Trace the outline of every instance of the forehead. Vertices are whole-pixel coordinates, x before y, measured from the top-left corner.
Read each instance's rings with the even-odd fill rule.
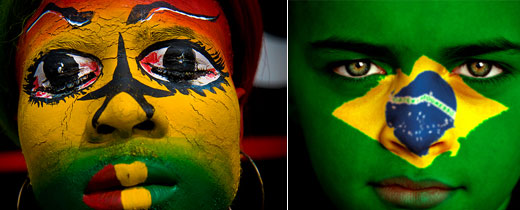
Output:
[[[127,10],[131,9],[135,6],[141,4],[150,4],[159,1],[157,0],[112,0],[108,1],[104,0],[87,0],[89,1],[81,0],[44,0],[41,5],[43,6],[39,8],[40,13],[44,6],[50,3],[54,3],[61,7],[72,7],[78,10],[96,10],[100,12],[104,11],[108,12],[116,10]],[[187,0],[162,0],[162,1],[170,4],[184,11],[197,13],[217,13],[220,11],[220,7],[218,3],[214,0],[197,0],[193,1]],[[108,11],[107,8],[111,8]]]
[[[122,33],[128,30],[132,31],[146,30],[150,30],[150,27],[140,27],[142,23],[154,28],[169,27],[177,25],[189,27],[199,33],[218,39],[226,39],[227,21],[218,3],[214,0],[184,1],[186,0],[174,1],[136,0],[115,0],[111,1],[99,0],[82,1],[74,0],[63,1],[57,0],[44,0],[34,14],[27,22],[25,29],[25,36],[39,36],[40,38],[51,37],[55,37],[63,34],[62,32],[77,34],[90,33],[101,33],[106,36],[105,32],[118,35],[109,31],[115,29]]]
[[[478,2],[462,1],[458,2],[450,1],[410,1],[406,2],[388,1],[353,1],[347,2],[333,1],[329,2],[319,1],[311,2],[291,2],[293,11],[290,20],[292,24],[296,25],[300,33],[304,27],[306,36],[298,36],[312,42],[329,38],[348,39],[356,40],[411,50],[415,49],[428,52],[444,46],[450,46],[464,44],[470,44],[490,39],[503,38],[518,43],[520,39],[520,2],[506,1],[502,2],[482,1]]]

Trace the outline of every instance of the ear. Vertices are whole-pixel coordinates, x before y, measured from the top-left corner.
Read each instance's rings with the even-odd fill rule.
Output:
[[[246,93],[245,89],[244,89],[240,87],[236,88],[236,93],[239,101],[240,113],[240,144],[241,144],[243,137],[243,130],[244,132],[243,123],[243,109],[245,102],[245,97]]]

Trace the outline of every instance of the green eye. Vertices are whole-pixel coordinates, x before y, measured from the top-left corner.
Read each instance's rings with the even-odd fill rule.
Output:
[[[364,77],[375,74],[386,74],[386,71],[381,68],[372,62],[371,61],[363,60],[353,60],[351,61],[347,61],[343,63],[343,64],[333,68],[333,70],[335,73],[345,77],[358,78]]]
[[[370,65],[372,64],[362,61],[356,61],[349,64],[347,69],[346,69],[350,75],[355,76],[362,76],[366,74],[367,74],[370,69]]]
[[[502,73],[503,69],[499,66],[491,62],[487,61],[477,60],[478,61],[473,61],[467,62],[457,67],[453,72],[462,75],[469,77],[476,78],[490,78],[498,75]]]
[[[483,77],[489,74],[490,70],[491,70],[493,65],[486,62],[478,61],[470,64],[469,65],[469,73],[477,77]]]

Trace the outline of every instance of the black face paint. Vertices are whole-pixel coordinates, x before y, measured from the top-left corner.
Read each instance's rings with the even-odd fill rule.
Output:
[[[164,86],[173,93],[177,91],[185,95],[189,94],[189,89],[200,95],[205,96],[204,89],[216,94],[214,87],[224,91],[222,84],[230,86],[225,78],[229,76],[229,73],[221,72],[224,68],[224,62],[218,53],[212,54],[208,53],[201,43],[195,43],[188,40],[180,39],[175,39],[156,43],[146,48],[136,59],[138,65],[144,75]],[[198,82],[205,79],[209,80],[202,83]]]
[[[27,30],[26,32],[28,32],[39,19],[44,15],[50,12],[58,13],[62,15],[65,20],[71,25],[75,27],[79,27],[87,25],[90,23],[94,13],[93,11],[78,12],[75,8],[72,7],[62,8],[59,7],[53,3],[50,3],[46,5],[46,6],[43,10],[43,11],[39,16],[31,25]]]
[[[59,102],[69,96],[80,93],[89,88],[97,79],[101,75],[102,65],[100,60],[96,57],[92,55],[73,50],[52,50],[38,59],[28,68],[29,74],[25,79],[24,92],[30,95],[29,101],[39,105]]]
[[[96,112],[92,120],[92,124],[95,129],[97,126],[97,121],[106,107],[113,97],[122,92],[125,92],[134,98],[144,111],[149,119],[154,115],[154,107],[145,100],[144,95],[155,97],[164,97],[173,95],[173,93],[149,87],[134,79],[131,74],[127,59],[125,45],[121,34],[119,34],[118,49],[117,63],[112,80],[107,84],[99,89],[90,93],[79,99],[80,100],[90,100],[105,97],[105,99],[101,107]]]
[[[208,16],[190,13],[180,10],[172,5],[168,3],[162,1],[158,1],[153,3],[145,5],[136,5],[132,10],[127,20],[126,24],[134,24],[140,21],[146,20],[150,15],[149,16],[150,11],[157,8],[161,8],[169,10],[173,12],[177,13],[197,19],[206,20],[213,22],[217,20],[219,16],[220,15],[214,16]]]

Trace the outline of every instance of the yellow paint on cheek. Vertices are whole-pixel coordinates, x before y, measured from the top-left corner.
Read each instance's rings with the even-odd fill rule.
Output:
[[[146,209],[150,208],[152,201],[151,195],[149,191],[146,189],[142,187],[136,187],[134,188],[126,189],[121,192],[121,200],[123,208],[124,209]]]
[[[148,171],[146,166],[144,162],[136,161],[130,164],[118,164],[114,165],[115,171],[116,171],[116,175],[118,179],[123,186],[133,186],[144,182],[147,178]]]

